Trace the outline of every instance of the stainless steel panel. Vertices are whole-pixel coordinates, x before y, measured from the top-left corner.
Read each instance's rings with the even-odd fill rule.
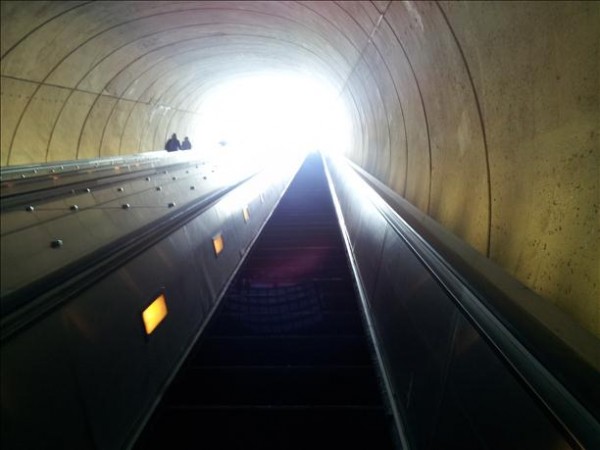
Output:
[[[40,222],[47,222],[53,220],[60,219],[60,218],[70,214],[71,212],[68,206],[63,203],[65,202],[60,202],[60,204],[57,204],[52,207],[46,207],[44,204],[40,205],[33,203],[35,209],[33,214],[37,216]]]
[[[65,327],[65,322],[60,311],[48,316],[29,332],[3,343],[1,351],[0,377],[1,381],[2,417],[1,445],[3,449],[32,449],[69,448],[85,450],[95,448],[85,422],[85,415],[76,386],[76,382],[71,362],[72,346],[68,339]]]
[[[129,184],[133,192],[139,193],[150,189],[154,187],[154,183],[155,175],[149,175],[143,177],[137,178],[129,182]],[[148,180],[145,178],[149,178]]]
[[[39,221],[37,214],[33,211],[29,212],[24,209],[17,211],[11,211],[3,213],[0,217],[0,233],[3,235],[19,230],[23,228],[37,225]]]
[[[95,205],[94,199],[87,192],[86,194],[74,195],[56,201],[40,203],[33,202],[32,205],[35,209],[31,212],[25,211],[25,207],[19,210],[7,211],[3,212],[0,218],[2,235],[13,232],[44,222],[73,214],[73,211],[69,208],[73,205],[77,205],[81,211],[81,209],[87,208]]]
[[[76,194],[69,197],[64,201],[69,205],[66,206],[70,207],[72,205],[78,205],[80,209],[89,208],[96,206],[96,202],[94,197],[89,193],[82,193],[80,194]]]
[[[123,232],[111,221],[107,211],[100,208],[93,208],[78,212],[76,217],[77,219],[85,229],[88,235],[93,238],[95,242],[99,245],[113,240]]]
[[[360,218],[359,210],[361,209],[360,204],[352,202],[352,191],[351,186],[344,183],[336,170],[331,172],[331,175],[334,181],[334,185],[339,201],[342,206],[344,213],[344,217],[343,217],[348,234],[351,238],[356,235],[355,231],[358,226]],[[351,240],[352,249],[354,247],[353,242],[355,242]]]
[[[198,269],[197,277],[205,278],[206,290],[209,294],[211,299],[216,297],[222,284],[228,276],[220,271],[221,267],[215,264],[217,257],[215,254],[212,241],[212,237],[220,231],[221,224],[217,219],[217,213],[212,209],[205,212],[196,220],[192,221],[186,225],[185,229],[189,237],[189,241],[193,243],[193,251],[190,257]],[[225,249],[228,245],[227,240],[225,240]]]
[[[452,360],[448,375],[446,390],[441,407],[439,424],[432,445],[433,449],[452,443],[453,448],[486,448],[492,450],[510,449],[527,450],[534,448],[545,449],[562,449],[571,448],[568,442],[556,431],[556,427],[531,398],[522,385],[517,382],[507,366],[503,364],[481,336],[466,319],[461,318],[455,336]]]
[[[403,240],[395,229],[384,221],[376,205],[362,200],[371,197],[372,193],[353,173],[337,166],[330,166],[335,187],[367,294],[370,311],[397,402],[414,448],[444,448],[479,449],[572,448],[549,418],[550,414],[524,385],[490,343],[471,324],[455,300]],[[384,235],[383,252],[378,251]]]
[[[244,197],[250,208],[250,221],[244,222],[240,205],[222,204],[212,207],[152,247],[128,261],[91,287],[66,302],[60,309],[12,337],[2,348],[3,406],[4,411],[5,386],[25,399],[15,413],[19,423],[3,422],[3,438],[8,448],[14,448],[22,433],[30,432],[31,448],[44,448],[45,442],[56,448],[121,448],[134,431],[134,425],[148,413],[153,402],[205,321],[248,246],[281,195],[291,173],[281,172],[277,181],[257,183],[253,195]],[[83,246],[121,235],[143,222],[169,211],[168,207],[123,209],[104,207],[84,210],[32,229],[27,241],[31,248],[29,252],[41,266],[68,260],[77,251],[71,244],[78,241]],[[163,287],[167,298],[168,315],[151,336],[145,336],[140,313]],[[10,264],[30,263],[22,258],[15,263],[8,259],[22,253],[16,240],[1,252]],[[225,250],[215,257],[211,238],[219,231],[224,231]],[[65,246],[59,249],[49,249],[49,237],[66,231]],[[73,440],[55,446],[54,435]],[[35,403],[38,394],[41,402],[39,409]],[[5,385],[5,373],[11,382]]]
[[[206,314],[197,293],[202,290],[199,285],[198,269],[191,257],[192,249],[185,233],[180,230],[127,264],[65,307],[66,313],[73,323],[74,361],[79,384],[98,448],[119,448],[130,431],[132,419],[139,416],[141,409],[149,407],[184,350],[196,333]],[[142,312],[162,289],[167,299],[168,314],[152,335],[146,336],[142,326]],[[113,406],[119,398],[119,408]]]
[[[43,227],[33,227],[20,232],[14,233],[8,236],[8,239],[3,237],[0,254],[1,262],[0,268],[2,277],[2,292],[4,293],[15,289],[20,286],[34,274],[46,267],[54,262],[56,253],[50,246],[51,239],[53,238],[47,229]]]
[[[106,203],[120,198],[123,195],[117,191],[116,187],[108,186],[110,187],[91,187],[91,194],[95,200],[97,205],[101,205]]]
[[[438,353],[445,350],[451,337],[452,325],[452,316],[457,313],[457,308],[444,290],[423,265],[410,250],[398,235],[390,231],[386,236],[384,251],[382,257],[382,264],[381,275],[378,285],[378,293],[382,293],[388,290],[393,294],[393,302],[401,305],[406,312],[413,327],[428,350],[433,353]],[[391,305],[387,303],[381,304],[377,295],[372,300],[373,309],[383,316]]]
[[[36,227],[31,227],[2,237],[2,266],[1,270],[3,283],[7,289],[15,289],[42,277],[72,262],[105,244],[108,240],[112,240],[131,231],[144,222],[142,219],[134,220],[136,214],[126,214],[130,211],[115,209],[102,214],[94,210],[71,212],[66,216],[46,222]],[[59,248],[52,248],[50,242],[55,239],[63,240],[63,246]],[[121,221],[114,220],[117,216]]]
[[[362,201],[358,200],[354,200],[354,204],[358,203],[363,206],[360,210],[360,218],[353,233],[352,240],[362,279],[368,295],[373,296],[380,269],[383,262],[381,256],[386,232],[387,224],[380,214],[379,214]]]
[[[404,410],[411,438],[417,448],[428,448],[436,426],[437,414],[445,386],[444,375],[450,356],[453,330],[457,319],[456,309],[446,296],[440,286],[395,233],[389,232],[386,239],[381,265],[381,271],[375,294],[370,300],[375,323],[383,346],[382,350],[391,373],[396,392]]]
[[[2,236],[15,231],[28,227],[37,225],[40,222],[36,211],[29,212],[24,210],[3,212],[0,218],[0,232]]]

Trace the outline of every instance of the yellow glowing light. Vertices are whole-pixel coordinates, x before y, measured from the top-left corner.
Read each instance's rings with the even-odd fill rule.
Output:
[[[247,222],[248,222],[249,218],[249,210],[247,206],[243,208],[243,213],[244,221]]]
[[[219,234],[213,238],[213,244],[215,252],[215,255],[219,255],[222,251],[224,247],[224,245],[223,238],[221,234]]]
[[[164,294],[162,294],[154,300],[143,312],[142,315],[145,328],[147,335],[151,334],[154,330],[163,320],[167,316],[167,311],[166,300]]]

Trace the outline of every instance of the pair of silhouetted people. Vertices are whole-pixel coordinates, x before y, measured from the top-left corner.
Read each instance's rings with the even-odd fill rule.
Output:
[[[189,140],[187,136],[184,138],[183,142],[180,142],[177,137],[176,133],[173,133],[170,139],[166,142],[165,146],[165,150],[169,152],[180,150],[188,150],[192,148],[191,142]]]

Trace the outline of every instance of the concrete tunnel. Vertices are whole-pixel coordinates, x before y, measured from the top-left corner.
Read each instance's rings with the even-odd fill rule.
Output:
[[[352,143],[346,156],[573,318],[585,328],[600,336],[599,229],[599,3],[593,2],[23,2],[2,1],[2,95],[1,166],[113,156],[160,149],[172,130],[195,137],[196,113],[207,93],[224,81],[257,70],[294,70],[326,78],[338,89],[352,117]]]
[[[457,2],[367,1],[121,2],[1,1],[1,162],[2,167],[127,155],[162,149],[171,132],[198,140],[203,132],[195,125],[209,95],[223,83],[260,71],[305,73],[330,83],[344,103],[352,121],[346,157],[573,319],[582,328],[600,338],[600,2]]]

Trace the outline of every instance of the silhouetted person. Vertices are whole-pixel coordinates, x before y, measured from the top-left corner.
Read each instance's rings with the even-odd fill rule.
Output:
[[[187,136],[186,136],[182,142],[181,145],[181,150],[188,150],[192,148],[192,145]]]
[[[169,152],[176,151],[180,149],[181,149],[181,145],[175,133],[173,133],[170,139],[166,142],[165,146],[165,150]]]

